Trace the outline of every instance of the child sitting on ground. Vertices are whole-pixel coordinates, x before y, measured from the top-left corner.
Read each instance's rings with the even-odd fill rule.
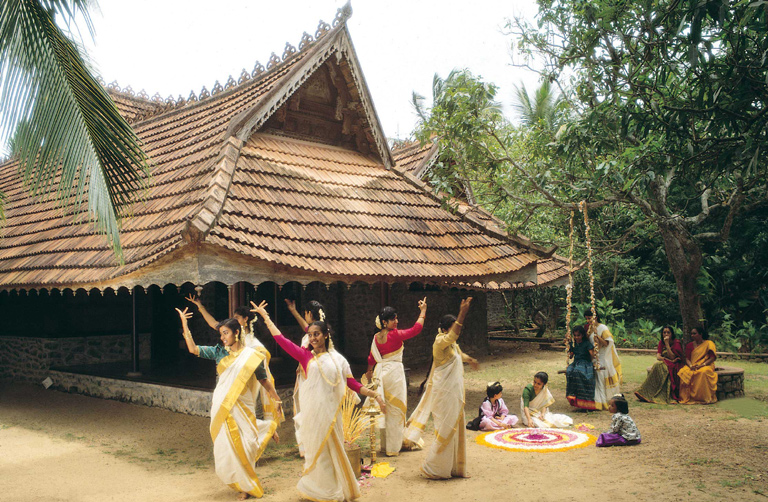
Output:
[[[544,428],[553,427],[558,428],[567,427],[573,424],[573,420],[569,416],[562,414],[552,414],[548,409],[555,401],[547,386],[548,376],[547,372],[539,372],[534,375],[533,382],[525,387],[521,398],[521,415],[523,424],[529,427],[540,428]]]
[[[509,415],[509,411],[502,398],[502,387],[500,382],[489,382],[486,390],[487,396],[480,407],[480,416],[482,417],[480,423],[480,430],[486,431],[508,429],[515,425],[518,421],[518,417],[514,415]]]
[[[623,394],[617,394],[610,399],[609,406],[609,411],[614,414],[612,418],[610,431],[600,434],[596,445],[600,447],[621,446],[639,444],[641,441],[641,436],[637,427],[633,420],[628,414],[628,403]]]

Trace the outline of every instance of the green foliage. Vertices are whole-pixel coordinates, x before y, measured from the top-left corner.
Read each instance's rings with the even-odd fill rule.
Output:
[[[143,187],[149,172],[149,164],[140,141],[102,87],[92,75],[90,65],[81,50],[55,22],[57,16],[69,25],[76,16],[82,16],[92,32],[88,9],[94,3],[87,0],[4,0],[0,12],[0,138],[8,137],[26,185],[35,194],[55,194],[62,203],[72,203],[75,212],[82,212],[81,202],[87,193],[87,208],[98,229],[106,234],[118,256],[122,260],[119,233],[119,220],[130,202]]]

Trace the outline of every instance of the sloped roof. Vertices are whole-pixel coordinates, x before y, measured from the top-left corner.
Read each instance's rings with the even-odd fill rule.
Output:
[[[509,240],[515,245],[537,256],[537,279],[533,281],[505,281],[473,282],[472,287],[490,290],[507,290],[536,287],[559,286],[567,284],[569,270],[568,259],[554,253],[555,249],[545,249],[524,236],[517,234],[510,234],[507,230],[507,224],[480,206],[470,204],[463,200],[454,198],[447,202],[467,220],[482,228],[491,235],[503,240]],[[422,179],[429,167],[435,162],[440,150],[437,141],[422,144],[418,141],[400,143],[392,152],[396,164],[395,168],[407,176]],[[579,270],[583,264],[574,264],[573,271]]]
[[[0,190],[6,194],[6,223],[0,231],[0,288],[108,287],[222,280],[234,269],[241,271],[239,280],[268,277],[278,282],[295,278],[331,281],[419,280],[448,283],[496,280],[518,282],[535,281],[536,255],[475,225],[464,217],[441,209],[441,202],[425,188],[392,168],[393,162],[350,41],[343,11],[332,27],[322,22],[314,39],[305,34],[299,52],[287,46],[282,60],[273,54],[269,64],[244,78],[177,102],[161,102],[113,89],[111,95],[120,94],[117,105],[129,118],[154,164],[150,187],[123,222],[122,240],[125,262],[119,265],[104,237],[95,233],[92,225],[74,223],[85,214],[80,210],[75,216],[55,202],[34,199],[25,190],[12,162],[0,167]],[[259,132],[264,124],[313,73],[333,55],[344,62],[345,75],[366,136],[371,139],[375,150],[368,153]],[[257,268],[262,275],[242,276]]]
[[[396,166],[401,170],[419,179],[422,179],[428,168],[437,157],[439,150],[439,146],[437,142],[428,142],[422,145],[419,141],[410,141],[397,144],[393,147],[392,153]]]

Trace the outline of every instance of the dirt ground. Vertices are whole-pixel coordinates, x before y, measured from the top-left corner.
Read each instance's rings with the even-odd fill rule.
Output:
[[[633,447],[600,449],[593,447],[550,453],[520,453],[487,448],[474,442],[477,432],[468,431],[468,466],[472,478],[434,481],[423,479],[417,471],[425,452],[408,452],[387,460],[397,470],[386,479],[372,479],[362,487],[363,501],[403,500],[410,496],[422,501],[479,501],[499,497],[524,497],[527,501],[628,500],[676,501],[729,499],[736,500],[768,500],[768,420],[763,403],[750,398],[749,387],[742,404],[757,406],[758,414],[732,412],[733,406],[661,406],[630,402],[630,412],[642,433],[643,444]],[[153,408],[50,391],[37,386],[2,384],[0,391],[0,501],[233,501],[236,495],[215,476],[207,419]],[[589,422],[599,432],[609,427],[609,412],[578,412],[569,408],[564,397],[564,376],[555,373],[564,366],[562,354],[496,343],[492,354],[479,356],[483,364],[479,372],[467,371],[467,415],[472,416],[481,401],[487,380],[502,380],[509,410],[519,414],[519,392],[538,369],[550,372],[550,387],[557,402],[552,411],[570,414],[576,423]],[[291,420],[281,426],[282,445],[270,446],[256,467],[266,491],[264,501],[300,501],[296,488],[302,464],[293,441]],[[650,356],[625,356],[625,392],[629,393],[640,383],[641,369],[653,362]],[[413,369],[411,391],[421,379],[425,368]],[[416,405],[416,396],[409,395],[409,409]]]

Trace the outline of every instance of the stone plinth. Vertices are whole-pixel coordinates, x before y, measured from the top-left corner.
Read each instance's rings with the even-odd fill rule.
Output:
[[[744,396],[744,369],[736,367],[724,367],[716,367],[715,370],[718,376],[716,399],[721,400],[731,398]]]

